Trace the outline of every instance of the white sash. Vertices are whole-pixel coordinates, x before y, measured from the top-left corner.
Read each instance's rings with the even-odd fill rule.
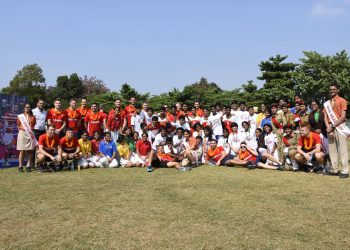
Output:
[[[330,100],[329,100],[324,103],[324,107],[327,113],[329,119],[332,124],[334,125],[334,124],[338,119],[333,110],[330,103]],[[337,131],[346,137],[350,137],[350,129],[347,127],[345,122],[336,127]]]
[[[38,143],[32,130],[24,114],[19,114],[21,115],[18,115],[19,120],[20,120],[25,131],[30,138],[34,147],[38,145]]]

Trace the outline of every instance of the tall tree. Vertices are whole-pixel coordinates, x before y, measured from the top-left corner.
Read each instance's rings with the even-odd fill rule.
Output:
[[[270,57],[268,61],[262,61],[259,65],[261,71],[261,75],[257,79],[265,81],[262,89],[259,91],[263,98],[266,103],[271,103],[276,101],[281,98],[292,99],[294,95],[295,81],[296,71],[298,64],[293,63],[289,62],[285,62],[288,56],[278,55],[274,57]]]
[[[8,94],[14,94],[19,95],[26,96],[31,104],[32,105],[36,104],[36,101],[40,98],[45,98],[45,92],[46,88],[45,79],[43,75],[43,72],[41,68],[38,64],[31,64],[25,66],[20,70],[16,74],[12,80],[10,81],[9,86],[2,89],[1,92]]]
[[[103,93],[109,92],[110,90],[104,83],[102,80],[98,79],[94,76],[89,77],[85,75],[85,76],[80,78],[81,81],[84,88],[84,96],[88,96],[93,94],[96,95]]]
[[[302,62],[298,70],[296,90],[301,93],[303,99],[309,102],[313,99],[316,99],[322,102],[328,97],[328,84],[335,81],[341,85],[341,94],[348,99],[350,98],[350,61],[347,52],[343,50],[333,56],[324,56],[319,53],[312,51],[303,51],[304,57],[299,60]]]

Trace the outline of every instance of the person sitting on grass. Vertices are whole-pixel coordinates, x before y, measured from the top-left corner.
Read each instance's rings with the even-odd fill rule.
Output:
[[[189,165],[193,165],[198,166],[202,163],[203,153],[203,141],[202,137],[198,135],[195,139],[190,141],[189,147],[187,147],[183,153],[186,158],[188,159],[189,163]]]
[[[310,125],[306,124],[301,125],[301,129],[300,133],[301,135],[298,141],[297,152],[295,156],[297,163],[309,166],[310,172],[319,171],[323,171],[324,167],[323,165],[324,159],[325,154],[321,150],[321,139],[319,134],[310,131]],[[297,168],[292,170],[296,171],[300,168],[298,165]],[[315,167],[313,163],[313,162],[315,162]]]
[[[163,145],[159,145],[157,149],[157,154],[156,156],[160,163],[160,167],[169,168],[175,168],[180,171],[184,171],[186,169],[184,168],[183,168],[179,162],[178,162],[172,157],[168,154],[164,152],[164,147]]]
[[[148,139],[148,133],[142,133],[142,139],[136,142],[136,153],[139,158],[140,159],[141,159],[140,163],[142,164],[141,167],[147,166],[148,160],[150,153],[152,150],[152,146],[149,140]]]
[[[67,130],[66,128],[66,135],[60,139],[60,143],[62,148],[62,158],[64,162],[64,164],[68,165],[68,160],[74,160],[71,162],[70,169],[74,171],[74,167],[76,160],[77,162],[80,157],[80,153],[79,155],[80,149],[79,144],[77,138],[74,137],[74,133],[72,129],[68,128]]]
[[[207,151],[206,156],[206,164],[220,166],[225,166],[229,161],[233,159],[233,156],[231,155],[227,155],[224,148],[220,146],[217,146],[217,140],[215,139],[211,139],[210,142],[210,146]]]
[[[111,134],[108,130],[105,134],[104,140],[100,142],[99,148],[100,158],[100,159],[96,160],[98,161],[101,167],[117,168],[120,164],[120,159],[119,154],[117,150],[116,144],[112,141]]]
[[[293,126],[290,124],[286,124],[284,127],[284,134],[282,138],[284,157],[283,161],[285,162],[284,167],[285,165],[285,169],[297,171],[299,167],[295,159],[295,156],[297,152],[297,148],[299,136],[299,133],[293,132]]]
[[[129,144],[126,141],[124,135],[119,135],[118,142],[117,150],[118,150],[120,157],[120,166],[129,168],[132,167],[138,167],[142,165],[141,161],[139,161],[137,156],[132,156],[132,152],[131,152]]]
[[[238,154],[233,160],[229,160],[227,163],[228,166],[245,166],[249,168],[250,169],[255,169],[256,167],[264,169],[275,170],[283,170],[281,163],[270,154],[266,152],[265,151],[262,155],[255,151],[254,149],[247,147],[247,144],[244,140],[240,145],[240,151],[239,149]],[[267,159],[268,159],[280,165],[274,166],[272,166],[265,163]]]
[[[40,136],[38,141],[39,147],[39,149],[37,155],[37,162],[39,166],[39,171],[43,173],[44,167],[43,163],[51,161],[55,164],[52,168],[53,171],[57,171],[60,164],[62,160],[62,148],[60,144],[60,140],[59,136],[55,133],[56,130],[54,125],[48,125],[47,128],[46,133]]]
[[[78,163],[78,170],[80,169],[80,165],[83,168],[88,168],[88,167],[92,168],[95,167],[95,164],[92,159],[92,146],[91,142],[88,138],[88,134],[87,131],[83,131],[81,135],[81,139],[78,140],[79,145],[80,149],[80,155],[81,157]]]

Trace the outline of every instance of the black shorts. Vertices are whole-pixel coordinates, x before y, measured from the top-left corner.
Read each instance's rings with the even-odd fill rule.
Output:
[[[230,154],[226,156],[224,156],[226,157],[222,159],[221,164],[222,165],[226,165],[226,163],[229,159],[230,160],[234,159],[234,156]]]

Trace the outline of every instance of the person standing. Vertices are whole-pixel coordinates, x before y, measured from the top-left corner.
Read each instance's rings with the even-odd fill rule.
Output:
[[[36,118],[36,122],[34,128],[34,132],[33,130],[36,139],[38,140],[40,135],[45,134],[46,132],[46,126],[47,112],[48,111],[44,110],[45,103],[44,100],[40,99],[39,99],[37,103],[37,107],[34,109],[32,111],[33,116]]]
[[[131,97],[130,100],[130,104],[127,106],[126,106],[124,110],[126,114],[127,120],[127,127],[131,128],[131,119],[134,114],[135,114],[136,110],[135,106],[136,100],[136,98],[135,97]]]
[[[61,108],[61,104],[60,100],[55,100],[54,104],[54,108],[53,108],[48,111],[47,118],[48,125],[53,125],[55,128],[55,133],[60,136],[58,137],[62,137],[65,135],[64,132],[66,125],[66,114]]]
[[[103,118],[97,109],[98,105],[95,103],[94,102],[91,106],[91,111],[86,115],[84,120],[85,122],[85,127],[86,127],[90,138],[92,138],[95,132],[97,131],[100,133],[102,133],[103,125]]]
[[[32,114],[30,104],[26,104],[24,108],[24,113],[17,116],[17,122],[18,130],[17,145],[17,149],[19,152],[19,165],[18,170],[23,173],[23,162],[26,153],[28,156],[28,160],[26,169],[27,173],[31,171],[31,163],[33,159],[32,151],[34,150],[38,143],[33,132],[34,127],[36,123],[36,118]]]
[[[90,111],[90,110],[87,105],[87,100],[86,98],[82,98],[81,101],[81,106],[76,110],[80,113],[81,117],[80,125],[79,130],[78,136],[80,139],[82,132],[87,130],[87,128],[85,128],[85,124],[84,119],[85,121],[85,117]]]
[[[69,108],[65,110],[67,118],[67,129],[71,129],[73,131],[74,137],[78,138],[78,131],[80,127],[81,119],[81,115],[77,109],[76,111],[76,101],[75,99],[71,99],[70,102],[70,106]]]
[[[325,123],[327,128],[329,148],[329,153],[332,165],[331,173],[335,174],[339,173],[339,178],[349,178],[348,155],[348,151],[346,138],[350,136],[350,129],[346,125],[345,121],[346,117],[347,105],[347,101],[343,98],[339,96],[340,87],[339,87],[338,83],[331,83],[329,89],[331,99],[324,103]]]
[[[126,113],[121,108],[121,101],[122,100],[118,99],[115,102],[115,109],[111,109],[108,114],[106,127],[109,132],[111,133],[112,140],[116,145],[117,143],[118,137],[126,127],[127,123]]]

